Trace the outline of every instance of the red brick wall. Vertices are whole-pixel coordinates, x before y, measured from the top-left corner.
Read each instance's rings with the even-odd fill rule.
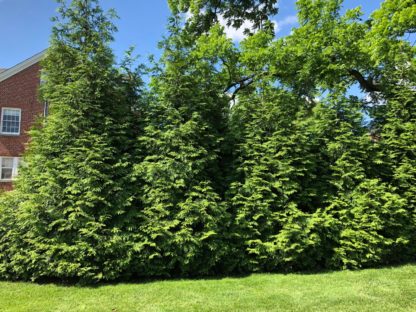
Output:
[[[21,156],[24,151],[28,138],[26,133],[30,128],[37,116],[43,114],[43,105],[38,100],[38,87],[40,83],[40,67],[38,63],[25,69],[11,77],[5,80],[0,82],[0,110],[3,107],[21,108],[21,122],[20,135],[16,136],[4,135],[0,134],[0,156]],[[10,189],[10,183],[0,182],[0,189]]]
[[[9,191],[13,189],[13,183],[11,182],[0,182],[0,192],[5,191]]]

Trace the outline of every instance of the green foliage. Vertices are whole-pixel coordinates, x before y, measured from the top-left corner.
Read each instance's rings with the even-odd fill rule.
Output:
[[[248,20],[253,24],[252,29],[245,29],[245,32],[249,33],[254,30],[263,29],[267,28],[271,30],[271,24],[268,18],[278,12],[277,5],[277,0],[230,0],[226,1],[208,0],[167,0],[171,9],[175,14],[180,13],[191,13],[194,17],[188,22],[188,26],[194,31],[201,33],[208,31],[214,25],[218,22],[220,16],[226,21],[227,25],[239,28]]]
[[[415,46],[408,40],[415,34],[415,1],[386,0],[365,22],[359,7],[342,13],[342,0],[297,0],[299,26],[284,38],[274,38],[269,16],[277,12],[275,0],[223,1],[170,0],[169,35],[161,42],[162,56],[150,71],[150,83],[145,87],[140,77],[142,66],[132,72],[132,50],[120,65],[116,65],[109,45],[113,39],[113,13],[106,15],[95,0],[74,0],[69,4],[62,0],[43,67],[42,99],[50,104],[50,115],[32,129],[29,147],[14,192],[0,195],[0,278],[39,280],[45,278],[91,282],[141,276],[191,276],[224,273],[359,268],[414,260],[416,249],[416,141]],[[228,40],[219,22],[223,18],[229,26],[240,27],[246,19],[254,24],[238,47]],[[183,13],[193,13],[185,22]]]
[[[113,27],[109,19],[95,1],[78,0],[67,6],[62,0],[47,55],[43,63],[43,84],[41,88],[42,98],[50,106],[50,116],[30,133],[32,137],[15,192],[16,204],[5,209],[13,210],[14,224],[6,233],[13,243],[5,265],[10,267],[8,274],[16,278],[35,279],[46,277],[92,281],[112,279],[127,271],[130,244],[127,239],[131,198],[131,145],[129,138],[131,100],[126,99],[126,91],[130,88],[114,65],[113,55],[108,45],[112,38]]]
[[[306,213],[313,209],[310,205],[317,193],[310,183],[314,178],[314,164],[307,151],[309,147],[307,133],[303,131],[303,125],[298,119],[304,117],[302,112],[298,112],[302,104],[287,92],[272,87],[264,89],[265,93],[258,96],[248,95],[247,100],[241,95],[238,105],[234,108],[235,112],[236,124],[241,120],[241,116],[246,114],[247,122],[244,126],[242,141],[239,145],[236,154],[236,163],[237,179],[231,186],[229,194],[229,201],[235,215],[235,226],[246,251],[248,259],[247,266],[258,270],[265,266],[270,266],[271,259],[275,258],[274,250],[267,247],[285,225],[287,213],[297,214],[303,209]]]
[[[220,28],[213,28],[211,32],[195,40],[184,30],[178,28],[175,16],[170,24],[171,36],[163,42],[165,52],[162,61],[162,72],[153,77],[152,88],[153,100],[149,105],[145,114],[146,126],[138,138],[140,148],[146,152],[143,161],[135,166],[135,173],[137,177],[140,214],[138,222],[139,231],[138,242],[135,246],[138,252],[139,275],[162,275],[177,274],[181,275],[204,274],[211,272],[225,253],[226,246],[221,235],[224,231],[225,223],[229,217],[221,200],[222,185],[221,187],[220,155],[222,147],[221,133],[226,126],[228,97],[221,92],[224,72],[217,73],[215,67],[220,57],[227,57],[227,53],[232,53],[232,43],[226,40]]]
[[[410,226],[411,222],[406,207],[406,201],[378,180],[372,179],[359,184],[353,191],[335,199],[328,208],[328,212],[338,221],[339,236],[333,259],[333,266],[337,268],[358,268],[381,264],[390,264],[402,259],[406,259],[405,251],[409,242]]]

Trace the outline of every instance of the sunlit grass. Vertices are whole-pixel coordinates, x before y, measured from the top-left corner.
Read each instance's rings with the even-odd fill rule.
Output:
[[[132,311],[355,311],[416,311],[416,265],[407,265],[402,267],[316,274],[255,274],[240,278],[158,281],[146,283],[119,284],[94,287],[66,286],[50,284],[42,285],[23,283],[0,282],[0,311],[28,311],[32,312],[61,311],[107,311],[111,312]]]

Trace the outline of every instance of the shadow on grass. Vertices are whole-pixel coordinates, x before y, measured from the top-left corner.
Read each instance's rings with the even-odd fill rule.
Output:
[[[319,275],[337,273],[345,271],[351,271],[358,272],[370,269],[393,269],[408,265],[416,265],[416,262],[411,261],[392,264],[387,264],[350,270],[335,270],[327,269],[305,270],[267,271],[249,272],[245,272],[233,274],[199,275],[191,276],[180,276],[180,275],[145,277],[137,275],[129,277],[121,278],[111,281],[94,283],[92,282],[84,282],[77,279],[42,278],[35,281],[25,280],[6,280],[0,279],[0,282],[31,282],[35,285],[52,285],[62,287],[73,287],[95,289],[107,286],[114,286],[119,284],[130,285],[134,285],[147,284],[161,282],[190,281],[210,281],[221,280],[227,278],[240,279],[248,277],[253,274],[278,274],[283,276],[292,275],[300,276]]]
[[[93,282],[85,283],[79,280],[75,279],[64,279],[66,280],[55,278],[43,278],[38,280],[32,283],[39,285],[52,285],[65,287],[69,287],[92,288],[92,289],[107,286],[114,286],[120,284],[128,285],[139,284],[148,284],[160,282],[190,281],[211,281],[220,280],[226,278],[244,278],[250,276],[254,272],[246,272],[248,273],[230,274],[204,275],[187,276],[171,275],[150,277],[146,277],[137,275],[126,278],[121,278],[109,281],[94,283]],[[20,281],[12,281],[15,282],[30,282],[25,280]],[[265,273],[263,272],[255,272],[258,273]]]

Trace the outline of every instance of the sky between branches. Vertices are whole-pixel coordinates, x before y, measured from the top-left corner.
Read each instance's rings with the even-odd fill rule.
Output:
[[[0,68],[8,68],[47,48],[51,26],[50,18],[55,15],[56,4],[54,0],[0,0]],[[131,46],[135,46],[138,54],[145,57],[151,54],[158,54],[157,44],[166,33],[166,25],[169,12],[166,0],[102,0],[101,4],[105,9],[114,8],[117,12],[120,18],[116,23],[119,30],[115,37],[115,41],[112,46],[118,58],[122,57],[123,53]],[[281,0],[279,5],[280,11],[278,15],[273,17],[278,36],[288,35],[291,29],[297,25],[295,0]],[[366,16],[377,8],[383,0],[346,0],[344,4],[345,9],[361,6]],[[229,28],[225,31],[236,43],[243,38],[243,29],[238,30]]]

